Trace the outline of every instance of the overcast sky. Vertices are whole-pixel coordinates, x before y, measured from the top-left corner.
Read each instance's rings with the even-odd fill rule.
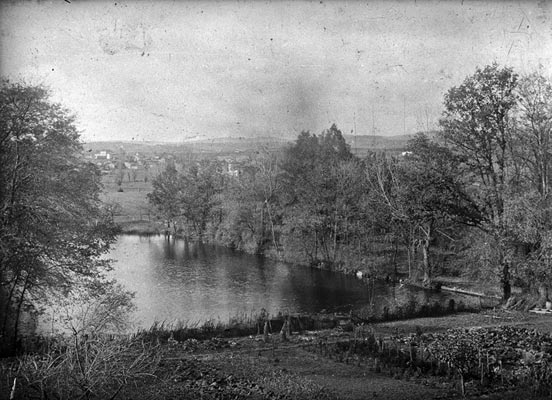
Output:
[[[314,2],[255,2],[101,1],[55,1],[0,3],[0,68],[3,76],[51,86],[56,99],[76,112],[84,140],[128,140],[179,141],[198,135],[208,137],[278,135],[293,139],[302,129],[318,133],[335,122],[344,133],[350,133],[356,123],[357,134],[397,135],[434,127],[441,112],[443,96],[448,88],[457,85],[478,66],[496,62],[514,67],[520,74],[539,70],[549,77],[552,72],[552,4],[544,1],[492,2],[488,1]]]

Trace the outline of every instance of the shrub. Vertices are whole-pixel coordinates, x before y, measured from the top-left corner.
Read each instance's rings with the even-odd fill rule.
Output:
[[[15,399],[48,398],[64,399],[87,398],[96,398],[103,399],[114,398],[121,389],[133,380],[153,375],[159,361],[156,351],[156,346],[120,337],[99,336],[93,337],[75,335],[52,347],[42,354],[30,354],[19,357],[9,364],[5,363],[0,366],[1,374],[6,376],[8,382],[15,382],[13,386],[13,395]]]

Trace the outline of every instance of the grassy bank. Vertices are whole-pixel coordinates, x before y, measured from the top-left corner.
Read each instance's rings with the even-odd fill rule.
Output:
[[[371,307],[366,307],[346,313],[304,313],[268,315],[264,310],[257,314],[246,314],[235,316],[225,323],[219,320],[213,320],[200,324],[194,324],[190,325],[181,323],[171,324],[157,323],[148,329],[142,329],[136,333],[135,337],[151,342],[173,340],[181,341],[192,340],[206,340],[214,338],[224,338],[264,334],[265,329],[270,335],[279,333],[287,322],[289,332],[312,331],[318,331],[326,329],[340,329],[346,331],[353,331],[355,325],[378,323],[428,317],[439,317],[461,312],[479,312],[479,309],[469,308],[461,304],[441,304],[437,302],[430,304],[416,304],[410,302],[404,305],[376,312]]]

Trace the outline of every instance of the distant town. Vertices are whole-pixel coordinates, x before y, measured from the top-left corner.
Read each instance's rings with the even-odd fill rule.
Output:
[[[280,150],[294,141],[273,137],[260,137],[258,138],[225,138],[205,139],[174,144],[146,142],[123,142],[119,141],[109,142],[91,142],[83,144],[85,160],[92,162],[101,169],[102,175],[106,176],[105,181],[110,181],[109,176],[119,175],[124,182],[147,182],[171,165],[179,172],[191,162],[205,159],[218,161],[221,171],[231,176],[238,176],[242,170],[244,164],[253,154],[261,149],[272,151]],[[368,135],[344,135],[353,153],[359,156],[364,156],[370,151],[384,151],[389,154],[400,153],[404,150],[408,141],[413,135],[382,136]]]

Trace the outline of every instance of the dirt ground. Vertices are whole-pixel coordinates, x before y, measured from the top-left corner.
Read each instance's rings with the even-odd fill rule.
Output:
[[[535,329],[544,333],[548,333],[552,334],[552,315],[542,315],[526,312],[497,309],[495,310],[485,310],[478,313],[461,313],[453,315],[434,318],[421,318],[375,324],[374,327],[377,332],[390,334],[415,333],[419,330],[423,332],[435,332],[453,328],[466,327],[464,328],[503,326],[503,325],[524,327],[530,329]]]
[[[144,381],[121,393],[121,397],[127,399],[193,399],[197,398],[214,399],[239,399],[243,398],[260,399],[341,399],[345,400],[368,399],[445,399],[460,398],[459,389],[448,381],[426,376],[405,376],[393,370],[374,370],[373,366],[356,360],[345,362],[336,355],[312,351],[312,347],[317,340],[341,340],[351,337],[352,333],[337,330],[295,333],[285,343],[275,334],[267,344],[258,336],[220,340],[215,347],[208,341],[195,343],[194,347],[181,343],[173,343],[164,347],[159,372],[156,377]],[[467,313],[437,318],[426,318],[375,324],[359,328],[371,330],[384,337],[390,335],[441,331],[450,328],[513,325],[552,333],[552,316],[499,310],[471,314]],[[468,384],[467,399],[526,399],[537,398],[524,391],[516,391],[487,393],[470,389]]]

